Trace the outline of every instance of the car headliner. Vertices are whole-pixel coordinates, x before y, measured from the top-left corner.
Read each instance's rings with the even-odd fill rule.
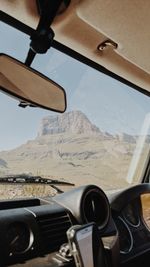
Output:
[[[55,33],[55,39],[68,47],[72,48],[77,52],[97,63],[123,78],[150,92],[150,69],[149,60],[150,34],[149,30],[150,20],[149,14],[150,6],[150,0],[141,0],[128,0],[124,1],[116,0],[91,0],[72,0],[69,6],[65,12],[55,18],[52,27]],[[39,16],[36,4],[36,0],[26,0],[18,1],[0,0],[1,10],[34,29],[37,27],[39,20]],[[104,41],[109,39],[118,45],[116,50],[111,45],[102,51],[98,51],[97,47]]]

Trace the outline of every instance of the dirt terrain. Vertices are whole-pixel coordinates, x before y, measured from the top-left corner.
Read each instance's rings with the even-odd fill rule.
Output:
[[[59,134],[42,136],[32,141],[30,141],[18,148],[7,152],[1,152],[0,157],[7,163],[7,167],[1,168],[2,175],[7,174],[31,173],[35,175],[41,175],[48,176],[53,179],[65,180],[75,184],[77,186],[79,185],[93,183],[98,185],[105,189],[109,190],[122,187],[127,186],[125,179],[135,145],[131,144],[112,138],[106,136],[104,137],[98,134],[94,135],[78,134],[71,135],[67,134]],[[21,189],[18,188],[17,194],[21,195],[23,192],[18,193]],[[0,192],[4,186],[0,185]],[[9,190],[5,184],[5,191]],[[35,191],[30,189],[27,191]],[[24,186],[24,191],[26,191]]]

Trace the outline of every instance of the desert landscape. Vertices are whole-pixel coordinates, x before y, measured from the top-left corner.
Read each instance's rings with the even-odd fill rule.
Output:
[[[77,186],[84,184],[95,184],[106,190],[115,190],[129,186],[125,178],[126,178],[128,170],[136,144],[137,137],[123,133],[119,135],[112,135],[106,132],[102,132],[99,128],[92,124],[85,114],[80,111],[73,111],[60,115],[49,116],[42,119],[36,138],[34,140],[30,140],[13,150],[0,152],[0,176],[3,177],[6,175],[27,173],[26,174],[38,175],[62,181],[68,181],[75,184]],[[20,185],[16,184],[8,185],[0,184],[0,198],[11,198],[23,196],[46,196],[57,192],[48,185]],[[70,189],[71,187],[62,186],[64,191]]]

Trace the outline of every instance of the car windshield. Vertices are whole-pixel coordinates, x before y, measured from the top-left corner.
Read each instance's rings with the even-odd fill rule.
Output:
[[[1,115],[0,140],[0,199],[29,196],[43,196],[52,195],[58,193],[58,188],[64,191],[68,190],[75,186],[86,184],[96,184],[106,191],[114,191],[128,186],[140,182],[149,151],[150,137],[150,101],[149,97],[102,73],[53,48],[51,48],[46,55],[37,55],[32,65],[32,67],[41,72],[65,88],[67,97],[67,109],[65,113],[61,114],[48,111],[38,108],[30,107],[24,108],[18,107],[18,101],[0,92],[0,111]],[[5,24],[1,23],[0,30],[1,39],[0,46],[1,53],[8,54],[24,62],[29,48],[30,40],[28,36]],[[52,187],[48,184],[26,184],[26,179],[22,180],[23,175],[29,178],[33,178],[41,177],[62,182],[68,182],[71,184],[62,184],[57,183],[57,187]],[[3,178],[8,178],[9,182],[4,182]],[[11,178],[17,177],[18,183],[16,179]]]

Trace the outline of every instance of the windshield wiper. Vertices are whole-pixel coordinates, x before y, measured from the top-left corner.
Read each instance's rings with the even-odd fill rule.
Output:
[[[46,178],[41,176],[37,176],[25,174],[19,174],[17,175],[9,175],[1,177],[0,178],[0,183],[8,183],[25,184],[42,184],[49,185],[55,189],[56,189],[58,193],[62,193],[63,191],[57,187],[56,186],[56,185],[60,185],[75,186],[75,184],[65,181],[58,180],[49,178]]]

